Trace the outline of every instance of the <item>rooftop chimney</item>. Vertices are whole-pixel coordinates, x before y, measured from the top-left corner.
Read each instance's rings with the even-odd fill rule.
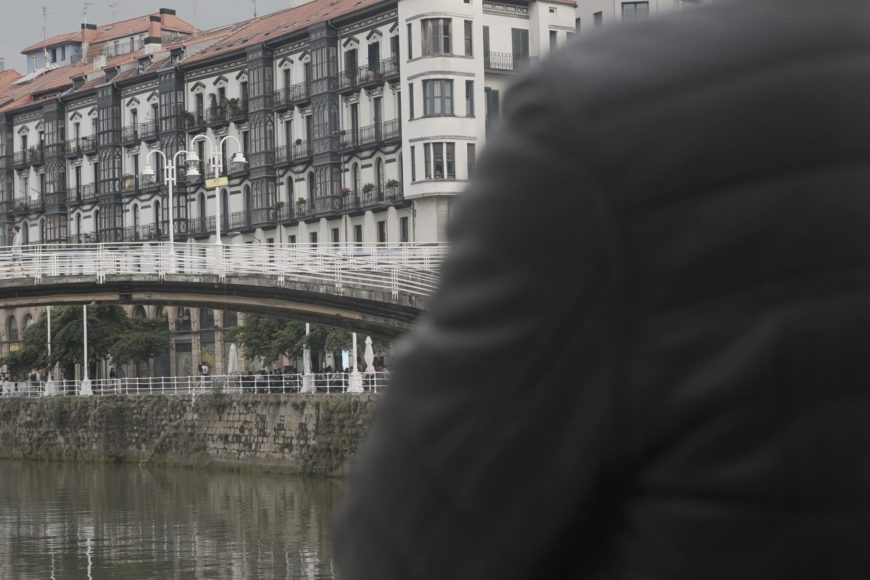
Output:
[[[158,15],[149,15],[149,24],[148,33],[145,42],[145,46],[152,44],[160,45],[162,41],[162,17]]]
[[[176,15],[176,10],[172,9],[165,8],[161,8],[160,10],[159,8],[159,14],[164,15]]]
[[[93,37],[97,28],[96,24],[89,24],[83,23],[81,26],[81,44],[82,60],[86,61],[88,56],[89,46],[90,41]]]

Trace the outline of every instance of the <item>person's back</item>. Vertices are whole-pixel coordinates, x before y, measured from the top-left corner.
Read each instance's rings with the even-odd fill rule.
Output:
[[[856,579],[870,576],[870,544],[870,136],[870,12],[862,1],[746,0],[686,11],[672,18],[624,26],[569,46],[519,82],[506,99],[504,123],[489,139],[475,181],[454,209],[450,253],[429,312],[396,359],[392,381],[360,456],[337,528],[337,556],[345,580],[594,578],[659,580]]]

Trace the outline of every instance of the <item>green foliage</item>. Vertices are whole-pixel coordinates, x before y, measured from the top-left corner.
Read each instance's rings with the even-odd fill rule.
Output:
[[[266,361],[274,361],[282,355],[291,356],[301,356],[305,344],[313,351],[337,352],[352,349],[352,333],[344,329],[312,324],[310,328],[310,334],[305,335],[305,324],[301,322],[251,314],[246,317],[244,323],[232,332],[232,339],[238,342],[244,349],[247,356],[252,359],[256,358]],[[376,339],[375,350],[388,349],[388,343]],[[360,341],[358,348],[361,356],[364,349],[364,337],[358,337]]]
[[[145,362],[169,348],[170,333],[161,320],[130,319],[121,307],[116,305],[97,305],[88,307],[88,354],[90,361],[111,358],[118,364]],[[11,376],[22,376],[32,368],[45,369],[57,363],[68,365],[82,362],[84,357],[83,334],[83,315],[81,307],[61,307],[52,310],[52,355],[50,359],[47,354],[47,318],[44,313],[40,319],[24,331],[20,350],[0,359],[0,364],[6,364]]]
[[[123,331],[119,333],[116,340],[110,348],[111,357],[116,364],[143,363],[168,350],[170,346],[170,334],[163,320],[138,318],[126,318]]]
[[[21,336],[22,340],[18,351],[12,352],[1,360],[0,363],[5,364],[9,373],[13,377],[22,377],[28,374],[32,368],[41,369],[48,368],[47,345],[47,324],[44,314],[40,319],[26,328]]]

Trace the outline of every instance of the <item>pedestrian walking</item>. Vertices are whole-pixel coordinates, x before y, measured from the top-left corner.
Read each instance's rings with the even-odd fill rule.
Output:
[[[20,226],[16,225],[10,230],[12,237],[12,251],[13,275],[19,275],[23,274],[22,253],[22,238]]]

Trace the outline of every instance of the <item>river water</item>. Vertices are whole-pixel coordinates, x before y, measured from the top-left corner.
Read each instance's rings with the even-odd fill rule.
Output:
[[[331,580],[336,578],[330,541],[331,516],[344,491],[345,481],[332,479],[304,479],[285,475],[111,465],[21,462],[0,460],[0,580],[91,579],[278,579]]]

